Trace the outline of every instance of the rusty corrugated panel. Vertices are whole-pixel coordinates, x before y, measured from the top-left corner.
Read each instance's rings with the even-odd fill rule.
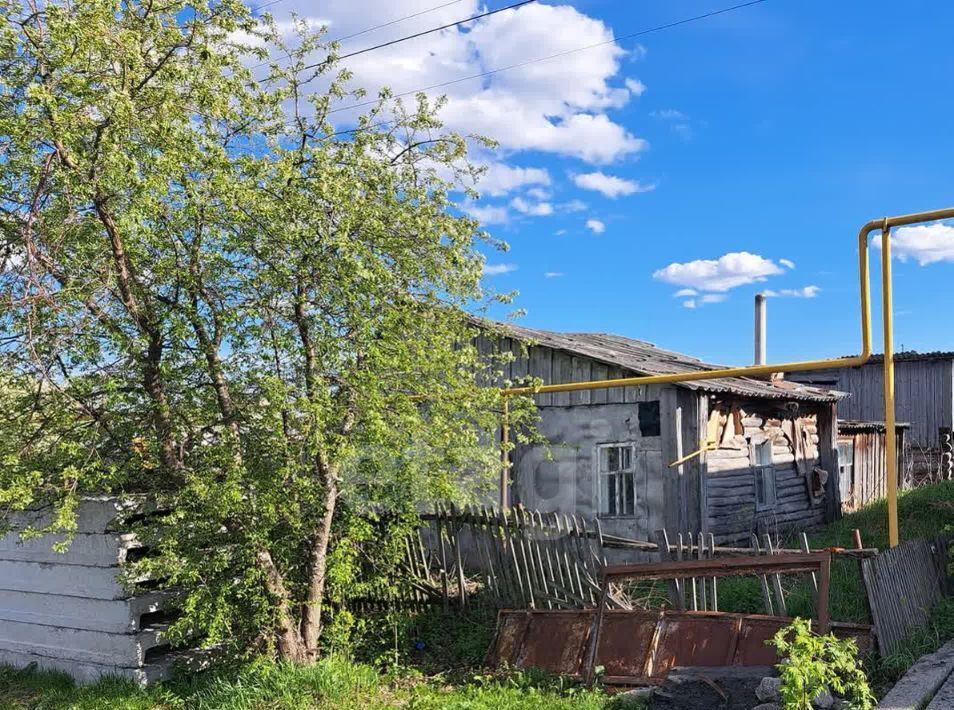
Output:
[[[622,684],[659,683],[674,666],[776,665],[778,659],[774,649],[764,643],[791,622],[789,618],[717,612],[635,611],[613,610],[604,614],[595,664],[604,668],[604,682]],[[519,668],[540,668],[556,674],[580,677],[586,660],[594,610],[507,610],[500,612],[496,639],[486,657],[490,666],[508,665]],[[869,626],[835,623],[831,631],[841,638],[854,638],[862,655],[872,648],[871,630]]]
[[[720,666],[731,665],[738,640],[740,620],[737,616],[713,612],[685,612],[674,614],[665,614],[661,622],[651,666],[647,675],[659,678],[665,677],[670,668],[677,666]]]
[[[530,621],[530,612],[507,610],[499,612],[497,630],[493,645],[491,646],[485,659],[485,663],[490,666],[509,665],[513,667],[516,663],[516,658],[523,646],[527,628]]]
[[[592,624],[592,613],[586,610],[548,610],[531,613],[529,623],[525,633],[523,647],[517,653],[514,665],[518,667],[536,667],[552,673],[561,673],[569,675],[579,675],[582,671],[582,664],[589,645],[589,637]]]
[[[656,629],[662,614],[657,611],[627,611],[613,610],[605,613],[597,651],[597,664],[604,666],[606,676],[637,677],[646,676],[649,672],[647,667],[655,642]]]

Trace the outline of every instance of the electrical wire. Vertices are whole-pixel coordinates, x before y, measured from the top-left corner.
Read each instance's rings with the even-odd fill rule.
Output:
[[[450,2],[446,2],[399,18],[364,29],[351,34],[337,37],[329,40],[329,43],[340,43],[398,23],[442,9],[451,5],[458,4],[464,0],[451,0]],[[271,63],[266,61],[250,67],[251,70],[258,69]],[[262,7],[266,7],[285,0],[273,0]]]
[[[330,42],[342,42],[371,32],[380,29],[438,10],[461,2],[464,0],[452,0],[442,4],[387,22],[347,35],[335,38]]]
[[[380,49],[391,46],[447,29],[488,17],[502,12],[535,2],[537,0],[523,0],[515,3],[437,27],[429,29],[346,54],[338,56],[336,60],[342,60]],[[302,69],[310,69],[318,67],[329,60],[326,60],[302,67]]]
[[[391,98],[398,98],[453,85],[467,81],[493,75],[510,70],[557,58],[638,37],[709,18],[762,3],[767,0],[750,0],[750,1],[676,21],[638,31],[608,40],[517,63],[510,65],[408,91],[396,94]],[[331,114],[377,104],[377,99],[331,110],[326,113]]]

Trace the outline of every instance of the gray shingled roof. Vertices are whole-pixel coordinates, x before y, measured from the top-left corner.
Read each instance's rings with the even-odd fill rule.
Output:
[[[566,333],[529,328],[507,323],[494,323],[491,327],[522,342],[536,344],[583,356],[639,374],[664,374],[717,369],[724,366],[709,364],[690,356],[662,349],[651,343],[616,335],[601,333]],[[772,381],[740,377],[678,383],[682,387],[714,393],[729,393],[745,397],[822,402],[834,402],[847,395],[843,393],[784,380]]]

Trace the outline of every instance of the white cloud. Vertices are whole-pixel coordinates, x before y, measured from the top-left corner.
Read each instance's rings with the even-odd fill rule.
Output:
[[[566,231],[568,230],[560,228],[562,229],[559,229],[555,232],[556,236],[563,236],[568,232]]]
[[[551,279],[552,278],[557,278],[562,277],[565,275],[563,272],[549,271],[544,273],[545,278]]]
[[[517,211],[529,216],[548,216],[553,214],[553,206],[547,202],[530,203],[521,197],[516,197],[511,200],[511,206]]]
[[[484,224],[494,224],[507,223],[509,216],[506,207],[495,205],[480,205],[471,201],[465,201],[460,208],[464,213]]]
[[[686,308],[695,309],[703,305],[722,302],[727,299],[727,295],[719,293],[708,293],[700,295],[691,289],[684,289],[673,295],[676,296],[692,296],[681,303]]]
[[[674,297],[678,298],[685,297],[693,297],[698,295],[698,293],[695,289],[685,288],[681,289],[674,294]]]
[[[548,199],[551,195],[549,191],[543,188],[535,187],[527,190],[526,194],[528,196],[541,201]]]
[[[494,196],[500,196],[519,188],[530,185],[543,185],[548,186],[552,183],[547,169],[537,168],[526,168],[511,166],[497,162],[489,165],[486,172],[480,179],[477,185],[478,191]]]
[[[600,220],[593,218],[591,218],[586,220],[585,226],[595,234],[601,234],[605,232],[605,223]]]
[[[694,135],[694,131],[687,115],[681,111],[674,109],[664,109],[650,112],[650,116],[658,120],[666,122],[670,124],[670,130],[678,137],[685,142],[691,141]]]
[[[805,298],[815,298],[821,290],[819,286],[810,285],[797,289],[764,290],[762,294],[767,297],[782,297]]]
[[[639,97],[646,91],[647,87],[639,79],[631,78],[627,78],[624,83],[626,87],[634,96]]]
[[[906,227],[900,227],[893,232],[891,238],[891,246],[892,256],[900,261],[904,262],[910,259],[915,261],[921,266],[941,262],[954,262],[954,225],[937,222],[931,224]],[[873,241],[875,248],[881,249],[881,238],[879,234]]]
[[[783,273],[783,269],[776,263],[759,255],[746,252],[732,252],[713,260],[700,259],[683,263],[676,262],[654,272],[653,278],[673,285],[702,291],[723,292],[739,286],[764,280],[769,276]]]
[[[795,263],[788,259],[782,258],[778,260],[779,264],[784,267],[790,269],[795,269]]]
[[[578,158],[591,163],[608,163],[646,149],[646,142],[609,117],[606,112],[622,106],[641,91],[643,85],[620,78],[620,63],[628,52],[612,42],[613,30],[603,22],[568,5],[534,3],[471,23],[342,60],[342,65],[352,73],[351,86],[363,88],[373,97],[385,85],[398,95],[443,83],[428,92],[432,97],[447,95],[447,103],[439,115],[448,127],[466,134],[481,134],[495,139],[504,151],[538,150]],[[290,0],[268,9],[282,23],[295,11],[311,23],[332,23],[337,37],[367,29],[369,16],[386,21],[426,10],[431,0],[394,0],[383,5],[379,0],[326,0],[321,3],[321,20],[314,18],[314,2]],[[408,35],[479,13],[486,7],[478,0],[463,0],[401,22],[394,28],[345,41],[340,52],[347,53],[399,36]],[[557,60],[526,63],[541,56],[556,54],[587,45],[597,45],[585,52],[566,53]],[[333,118],[343,126],[351,123],[363,108],[335,113]],[[510,66],[515,68],[465,80],[461,79]],[[317,52],[314,61],[324,58]]]
[[[499,275],[509,273],[516,271],[518,267],[514,264],[510,263],[499,264],[489,265],[485,264],[483,268],[483,275],[488,276]]]
[[[561,211],[568,212],[575,212],[584,211],[589,207],[586,203],[578,199],[574,199],[564,203],[561,203],[558,207]]]
[[[600,171],[590,173],[574,174],[571,179],[579,188],[599,192],[608,198],[616,198],[622,195],[629,195],[640,192],[648,192],[655,189],[655,185],[645,185],[638,182],[606,174]]]

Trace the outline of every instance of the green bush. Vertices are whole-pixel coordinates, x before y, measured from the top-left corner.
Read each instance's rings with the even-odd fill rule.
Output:
[[[809,621],[797,618],[789,626],[782,629],[768,643],[776,648],[782,660],[777,666],[782,682],[780,691],[784,707],[794,710],[811,710],[813,699],[826,690],[845,698],[849,707],[858,710],[871,710],[875,700],[864,672],[859,664],[856,643],[851,639],[839,640],[832,634],[820,635],[813,633]]]

